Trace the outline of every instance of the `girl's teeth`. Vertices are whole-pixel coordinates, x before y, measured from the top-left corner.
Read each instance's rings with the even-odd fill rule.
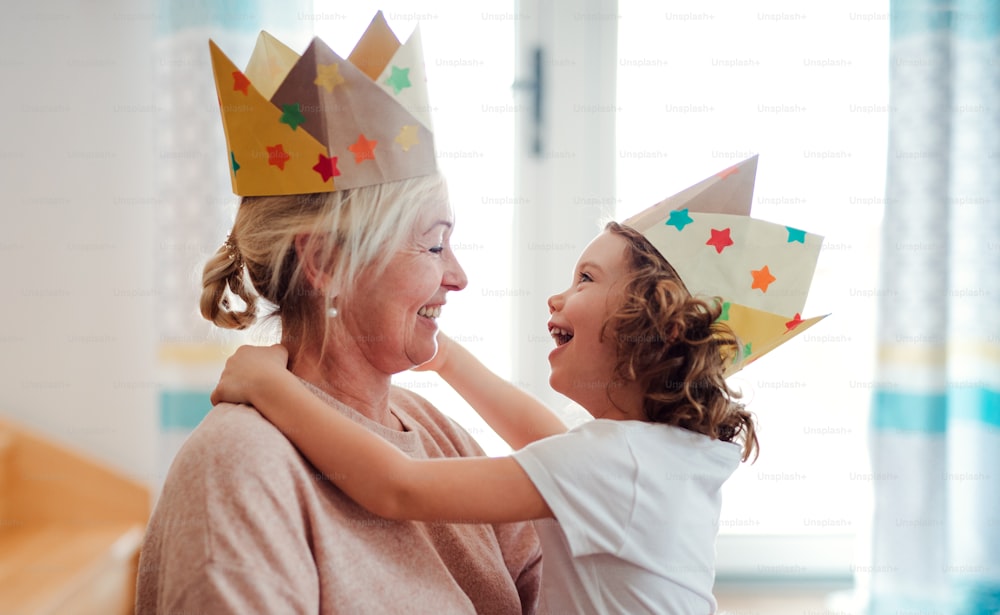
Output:
[[[418,315],[433,319],[435,319],[440,316],[441,310],[441,306],[436,306],[432,307],[426,306],[422,306],[418,311]]]
[[[568,331],[559,327],[552,327],[550,330],[550,334],[554,339],[558,346],[566,343],[572,339],[573,335]]]

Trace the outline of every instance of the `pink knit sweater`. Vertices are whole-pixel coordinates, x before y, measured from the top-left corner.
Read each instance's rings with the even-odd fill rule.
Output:
[[[447,614],[534,613],[537,601],[541,566],[539,542],[530,524],[460,525],[390,521],[370,514],[348,498],[307,462],[279,431],[250,407],[222,404],[213,409],[180,450],[169,472],[146,535],[140,559],[136,609],[138,614],[306,613],[337,614],[409,613]],[[408,431],[389,430],[316,390],[332,407],[361,423],[415,458],[481,455],[482,451],[468,434],[416,394],[393,387],[389,405]]]

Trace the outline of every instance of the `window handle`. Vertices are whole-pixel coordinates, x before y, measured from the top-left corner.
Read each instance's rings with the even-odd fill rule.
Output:
[[[543,52],[541,47],[535,47],[533,54],[533,75],[531,80],[518,79],[513,84],[513,89],[526,90],[532,94],[532,132],[531,136],[532,154],[536,157],[541,157],[543,152],[542,142],[543,102],[544,83],[543,78]]]

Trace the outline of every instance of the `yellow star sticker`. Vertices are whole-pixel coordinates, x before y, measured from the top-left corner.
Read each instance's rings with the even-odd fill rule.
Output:
[[[343,83],[346,80],[339,74],[339,64],[335,63],[327,64],[317,64],[317,76],[313,84],[324,87],[328,92],[332,93],[334,87]]]
[[[411,146],[419,143],[418,136],[417,137],[418,127],[415,125],[404,125],[400,132],[395,139],[395,142],[401,145],[403,151],[408,151]]]

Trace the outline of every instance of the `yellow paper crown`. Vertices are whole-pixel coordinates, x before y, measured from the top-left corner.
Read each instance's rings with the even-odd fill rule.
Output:
[[[266,32],[261,32],[246,69],[241,72],[211,39],[209,45],[229,156],[229,167],[234,193],[244,196],[295,194],[335,191],[433,174],[436,167],[419,26],[402,45],[379,11],[345,62],[317,37],[300,56]]]
[[[805,231],[756,219],[750,217],[757,160],[754,156],[700,182],[628,219],[624,223],[642,233],[675,269],[690,291],[696,295],[721,297],[724,302],[720,319],[730,326],[742,343],[742,362],[732,364],[727,371],[728,376],[809,328],[826,315],[803,320],[801,315],[812,279],[823,238]]]

